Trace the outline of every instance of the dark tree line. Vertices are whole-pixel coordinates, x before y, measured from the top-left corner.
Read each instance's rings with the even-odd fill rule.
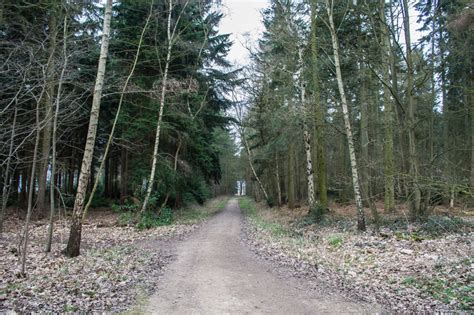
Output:
[[[103,21],[110,3],[102,5],[87,1],[68,2],[51,0],[37,1],[3,1],[0,5],[0,72],[0,165],[2,200],[1,225],[5,218],[7,206],[13,205],[17,215],[24,216],[27,211],[36,217],[46,217],[56,208],[69,210],[76,203],[74,214],[77,229],[86,216],[88,207],[108,206],[115,203],[132,205],[138,211],[146,197],[147,187],[152,191],[141,212],[158,212],[165,207],[178,207],[190,202],[203,202],[211,196],[222,175],[220,156],[230,150],[231,139],[224,135],[228,120],[224,112],[231,104],[225,95],[232,87],[235,75],[225,58],[231,44],[227,35],[219,35],[217,27],[222,16],[215,1],[116,1],[111,8],[107,48],[103,45],[107,28]],[[77,246],[69,245],[66,253],[70,256],[79,255],[80,233],[79,229]],[[80,178],[85,181],[81,189],[82,202],[77,201]],[[97,118],[97,129],[91,131],[92,116]],[[150,168],[156,163],[156,171],[150,183]],[[89,170],[83,166],[91,152]],[[162,136],[156,141],[157,125]],[[102,71],[104,81],[97,86]],[[97,178],[96,192],[91,195]],[[91,146],[86,146],[87,139],[91,139]],[[101,102],[95,107],[91,106],[97,101]]]
[[[257,48],[253,53],[253,64],[248,70],[253,79],[245,88],[249,96],[244,106],[248,112],[242,122],[256,171],[247,177],[254,182],[256,197],[262,194],[261,181],[267,193],[270,205],[287,203],[290,208],[307,202],[316,213],[328,207],[328,199],[338,202],[356,200],[359,216],[359,229],[365,229],[363,208],[369,208],[375,221],[379,220],[380,207],[376,201],[382,201],[385,212],[394,212],[398,207],[406,204],[413,218],[421,218],[430,214],[436,205],[457,206],[472,206],[474,181],[474,110],[472,97],[474,9],[470,1],[458,0],[454,1],[430,0],[413,2],[405,0],[355,1],[310,0],[304,1],[274,0],[263,13],[265,30]],[[420,40],[413,40],[414,34],[423,34]]]

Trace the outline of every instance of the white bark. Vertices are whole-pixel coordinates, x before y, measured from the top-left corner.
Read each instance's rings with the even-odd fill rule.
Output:
[[[303,68],[302,51],[301,48],[299,52],[300,66],[300,82],[301,104],[303,112],[303,132],[305,148],[306,160],[306,169],[308,192],[308,204],[311,209],[315,204],[314,178],[311,152],[312,154],[311,143],[311,135],[307,123],[307,107],[308,105],[305,98],[305,92],[306,94],[305,86],[303,78]]]
[[[267,202],[269,201],[269,197],[264,186],[259,177],[257,174],[252,161],[252,156],[245,134],[244,130],[242,126],[240,126],[240,134],[244,144],[246,150],[250,168],[251,168],[252,172],[258,183],[260,188],[262,191]]]
[[[171,52],[173,44],[172,42],[174,33],[175,32],[171,33],[171,21],[173,6],[172,0],[169,0],[169,8],[167,24],[167,40],[168,38],[167,53],[165,67],[163,75],[163,79],[161,85],[161,91],[159,112],[156,132],[154,146],[152,162],[152,166],[147,186],[146,194],[142,205],[141,212],[145,212],[150,198],[153,187],[155,176],[158,157],[158,151],[160,139],[160,134],[165,102],[166,88],[169,66],[171,58]]]
[[[345,93],[341,70],[339,52],[339,45],[333,18],[333,1],[326,0],[326,6],[328,17],[333,49],[335,67],[336,69],[336,76],[341,100],[344,119],[346,135],[348,143],[352,175],[353,187],[358,216],[358,230],[366,230],[365,221],[365,216],[363,210],[362,200],[360,191],[358,171],[353,139],[352,131],[349,114],[347,101]]]
[[[112,0],[107,0],[105,10],[101,48],[96,81],[94,89],[92,105],[86,143],[81,168],[74,207],[70,233],[68,244],[65,252],[67,256],[74,257],[79,255],[80,249],[83,209],[90,174],[99,116],[101,100],[105,74],[109,43],[111,18],[112,14]]]
[[[152,5],[151,5],[149,14],[142,30],[133,64],[123,86],[113,123],[112,127],[105,149],[103,157],[96,175],[95,182],[82,216],[82,221],[84,221],[86,217],[91,204],[99,183],[102,171],[104,168],[111,145],[113,140],[116,127],[121,111],[122,106],[125,93],[128,87],[129,82],[134,73],[138,60],[141,48],[143,42],[143,38],[148,27],[152,14]]]

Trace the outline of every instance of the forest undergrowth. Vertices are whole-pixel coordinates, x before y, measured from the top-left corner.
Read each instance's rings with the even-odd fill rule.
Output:
[[[228,198],[223,197],[213,199],[203,205],[194,205],[176,211],[166,226],[161,220],[150,229],[141,229],[136,226],[124,224],[123,218],[125,212],[109,209],[92,210],[83,227],[84,236],[81,255],[75,258],[66,258],[61,251],[65,248],[70,218],[56,220],[57,229],[51,253],[44,253],[44,247],[47,231],[47,220],[38,220],[33,222],[30,237],[28,267],[31,271],[26,278],[18,277],[19,256],[18,244],[24,219],[17,216],[9,216],[6,222],[4,237],[0,239],[0,312],[13,311],[21,313],[39,312],[43,313],[84,312],[98,311],[117,312],[128,310],[142,298],[152,293],[165,265],[173,259],[173,241],[184,238],[199,227],[201,223],[224,208]]]
[[[355,222],[349,218],[355,206],[337,207],[318,221],[308,213],[308,209],[304,207],[291,210],[287,208],[268,208],[247,198],[241,198],[239,203],[246,217],[244,236],[248,244],[259,256],[293,268],[307,279],[314,278],[326,281],[329,286],[335,287],[350,296],[381,304],[391,311],[466,311],[474,309],[474,286],[473,282],[474,254],[472,243],[474,235],[472,216],[459,217],[445,216],[440,214],[429,217],[425,221],[409,222],[401,212],[386,216],[378,232],[370,225],[367,233],[356,232]]]

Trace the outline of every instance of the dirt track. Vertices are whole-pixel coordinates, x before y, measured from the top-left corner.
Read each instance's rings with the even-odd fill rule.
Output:
[[[161,314],[238,314],[258,313],[277,314],[320,314],[377,313],[377,310],[366,304],[349,301],[337,295],[316,292],[308,287],[303,280],[276,272],[270,264],[258,260],[240,241],[242,218],[237,201],[234,199],[229,202],[224,210],[209,221],[194,235],[177,245],[176,260],[169,265],[157,287],[155,295],[151,297],[146,308],[146,313]]]

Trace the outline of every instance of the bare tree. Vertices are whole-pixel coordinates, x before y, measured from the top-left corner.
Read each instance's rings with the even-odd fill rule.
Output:
[[[55,108],[53,116],[52,135],[52,148],[50,189],[50,215],[49,222],[47,239],[45,249],[46,252],[50,252],[52,243],[53,231],[54,218],[55,212],[55,190],[56,182],[55,184],[56,168],[56,157],[57,132],[58,120],[61,96],[61,92],[67,66],[68,57],[67,54],[67,16],[65,14],[63,24],[63,53],[64,63],[61,72],[58,84],[55,103]]]
[[[82,221],[84,206],[84,202],[87,190],[87,187],[90,175],[98,122],[102,92],[104,81],[108,51],[110,32],[110,27],[112,12],[112,0],[107,0],[105,7],[102,40],[97,75],[94,90],[87,137],[81,168],[78,184],[71,225],[69,238],[65,253],[68,257],[77,257],[80,253],[80,249],[82,226]]]
[[[162,122],[165,103],[166,89],[169,67],[171,59],[171,54],[177,29],[181,15],[177,18],[173,29],[171,29],[172,13],[174,7],[173,0],[169,0],[167,24],[167,52],[163,77],[161,84],[161,88],[159,112],[156,130],[155,137],[152,161],[152,165],[146,191],[144,200],[141,209],[141,213],[144,213],[147,208],[151,194],[153,189],[156,172],[156,168],[158,160],[158,151],[160,140],[160,135]],[[188,1],[186,1],[182,10],[186,8]]]
[[[152,9],[153,5],[153,0],[151,3],[149,14],[146,21],[141,33],[134,60],[132,66],[123,86],[114,120],[112,126],[112,127],[99,168],[97,172],[93,188],[91,192],[87,203],[84,209],[82,220],[84,220],[87,214],[98,186],[100,179],[101,174],[107,160],[108,153],[112,144],[116,127],[119,119],[123,102],[124,96],[128,87],[129,82],[133,75],[137,64],[144,36],[149,24],[153,11]]]
[[[358,230],[362,231],[366,230],[365,216],[363,208],[362,200],[360,191],[358,170],[351,125],[348,107],[341,70],[339,52],[339,44],[333,17],[333,8],[334,4],[333,0],[326,0],[326,7],[328,18],[328,25],[331,35],[336,72],[336,76],[339,92],[341,99],[342,108],[344,119],[346,136],[348,143],[351,167],[354,196],[356,203],[358,219],[358,225],[357,223]]]
[[[10,143],[8,156],[6,162],[5,172],[3,176],[4,176],[4,181],[2,193],[2,202],[0,216],[0,237],[2,236],[3,230],[3,224],[5,216],[6,209],[10,188],[10,184],[11,180],[10,175],[10,168],[13,151],[14,145],[16,124],[18,109],[15,105],[12,127],[10,139]]]

